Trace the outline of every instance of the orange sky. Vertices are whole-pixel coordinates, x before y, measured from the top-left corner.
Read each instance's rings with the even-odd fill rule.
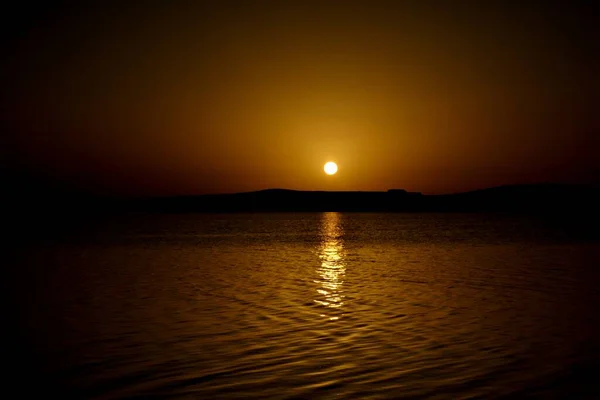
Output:
[[[549,181],[593,181],[598,174],[598,80],[594,33],[588,10],[578,6],[502,5],[457,6],[458,2],[343,2],[339,1],[225,2],[211,1],[115,8],[62,8],[37,11],[14,9],[6,17],[18,22],[17,28],[5,30],[3,45],[7,61],[2,70],[3,167],[42,175],[97,192],[128,194],[185,194],[246,191],[275,187],[312,190],[383,190],[401,188],[428,193],[452,192],[503,184]],[[324,175],[322,166],[331,159],[341,167],[335,178]]]

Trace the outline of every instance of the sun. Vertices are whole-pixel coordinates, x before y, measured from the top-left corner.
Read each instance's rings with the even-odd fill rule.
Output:
[[[324,169],[325,173],[329,175],[335,175],[338,169],[337,163],[331,161],[329,162],[328,162],[324,165]]]

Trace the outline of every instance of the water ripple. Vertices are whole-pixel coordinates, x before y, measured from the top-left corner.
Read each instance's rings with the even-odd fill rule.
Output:
[[[530,393],[575,393],[585,382],[586,372],[575,376],[567,372],[575,368],[590,372],[598,364],[593,356],[598,343],[600,319],[593,306],[598,302],[600,252],[597,245],[555,241],[553,234],[532,243],[529,236],[514,240],[516,221],[476,219],[472,216],[325,214],[275,214],[190,217],[156,222],[158,227],[129,230],[122,227],[104,239],[31,251],[28,265],[49,265],[37,271],[37,281],[26,280],[21,304],[29,309],[32,340],[46,362],[48,375],[77,397],[102,399],[162,397],[177,398],[496,398]]]

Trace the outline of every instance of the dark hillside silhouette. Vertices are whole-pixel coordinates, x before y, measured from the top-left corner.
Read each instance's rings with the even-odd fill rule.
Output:
[[[393,212],[471,212],[480,211],[525,212],[546,212],[567,213],[594,209],[600,202],[600,189],[591,186],[554,184],[540,184],[536,185],[510,185],[456,194],[440,195],[424,195],[399,189],[393,189],[386,192],[340,191],[300,191],[281,189],[271,189],[253,192],[231,194],[154,198],[130,200],[120,205],[126,209],[136,211],[163,212],[223,212],[246,211],[256,212],[263,211],[370,211]]]

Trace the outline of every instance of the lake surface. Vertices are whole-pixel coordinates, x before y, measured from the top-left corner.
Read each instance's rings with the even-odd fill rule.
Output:
[[[36,386],[59,392],[64,397],[108,399],[127,398],[498,398],[506,396],[594,397],[600,394],[593,368],[600,366],[600,251],[598,238],[558,222],[533,217],[474,214],[275,213],[271,214],[216,214],[139,216],[110,220],[80,235],[51,239],[19,248],[14,264],[12,307],[18,311],[18,339],[15,345],[22,363],[14,366],[15,376],[36,377],[20,389],[24,393]]]

